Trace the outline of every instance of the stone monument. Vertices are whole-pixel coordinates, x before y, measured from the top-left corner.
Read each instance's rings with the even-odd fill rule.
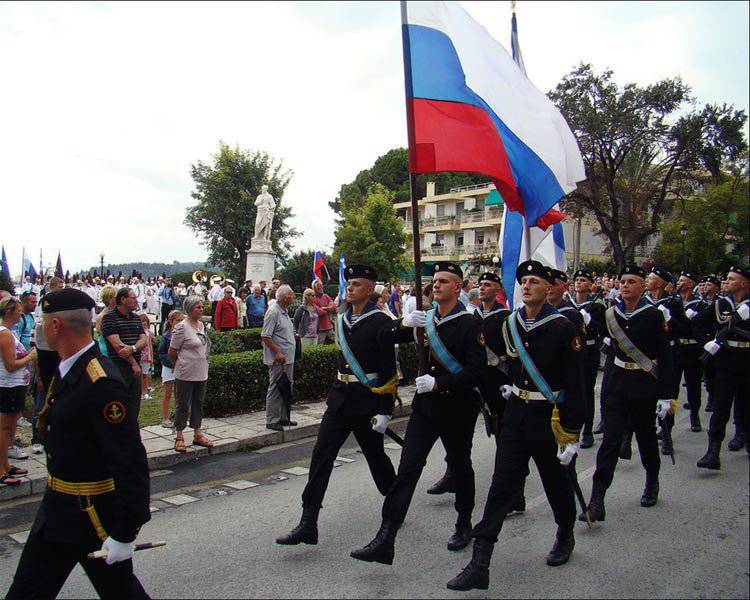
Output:
[[[254,232],[250,247],[247,252],[246,271],[245,280],[252,280],[254,284],[263,281],[272,282],[275,270],[275,260],[276,256],[272,249],[271,230],[276,204],[273,197],[268,191],[268,186],[262,185],[261,192],[257,197],[254,204],[257,208],[257,212]]]

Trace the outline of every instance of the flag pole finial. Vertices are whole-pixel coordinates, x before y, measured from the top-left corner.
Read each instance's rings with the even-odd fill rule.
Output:
[[[516,10],[516,0],[511,0],[510,3],[511,8],[511,12],[515,14]]]

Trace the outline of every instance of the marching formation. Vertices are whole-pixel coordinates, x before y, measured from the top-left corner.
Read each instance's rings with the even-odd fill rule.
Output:
[[[675,459],[671,435],[681,377],[685,377],[691,429],[700,433],[701,377],[705,378],[712,412],[708,430],[708,450],[696,466],[717,471],[726,427],[734,405],[737,433],[729,449],[747,448],[750,329],[750,269],[732,266],[723,283],[711,275],[702,278],[683,270],[672,293],[672,275],[657,266],[647,275],[641,267],[631,264],[618,273],[619,297],[608,304],[590,291],[594,278],[584,269],[574,273],[574,297],[567,294],[568,275],[532,260],[520,264],[515,275],[522,292],[522,305],[510,312],[497,302],[501,279],[490,271],[479,277],[479,305],[471,311],[460,301],[463,273],[457,264],[442,261],[432,266],[432,306],[396,320],[377,307],[376,271],[368,265],[351,265],[345,270],[347,308],[338,314],[338,374],[328,394],[327,406],[312,456],[299,525],[275,541],[280,545],[318,544],[318,520],[337,454],[351,433],[359,442],[378,491],[383,495],[381,526],[370,543],[350,553],[355,560],[387,564],[395,562],[396,539],[431,450],[439,438],[445,448],[447,472],[431,493],[455,492],[456,523],[446,542],[449,551],[460,551],[473,542],[472,559],[446,586],[453,590],[488,589],[492,553],[508,514],[525,510],[524,489],[531,459],[537,467],[558,530],[545,562],[552,567],[567,564],[575,547],[576,499],[587,525],[605,520],[605,496],[614,479],[618,459],[630,459],[631,436],[634,432],[646,476],[641,506],[652,507],[659,501],[660,453]],[[81,290],[70,288],[49,292],[42,301],[43,327],[49,346],[62,358],[36,426],[44,440],[49,473],[46,492],[8,594],[8,598],[55,597],[76,564],[81,564],[100,595],[147,596],[133,571],[132,557],[139,528],[150,519],[147,459],[139,438],[134,402],[116,368],[91,339],[90,312],[95,300]],[[397,398],[398,375],[394,345],[413,341],[425,348],[411,414],[403,440],[389,428]],[[577,480],[575,465],[578,452],[593,445],[594,387],[600,360],[598,339],[602,338],[605,358],[600,431],[605,435],[598,450],[591,499],[586,503]],[[475,523],[475,476],[471,454],[476,423],[480,413],[497,446],[491,485],[479,520]],[[404,446],[397,469],[384,451],[384,434]],[[45,565],[46,578],[36,576],[38,564]]]

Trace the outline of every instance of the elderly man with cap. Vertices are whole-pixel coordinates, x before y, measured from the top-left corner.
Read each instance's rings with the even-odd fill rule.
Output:
[[[600,351],[597,344],[599,338],[607,333],[603,317],[606,309],[603,303],[597,302],[591,292],[594,279],[592,273],[584,269],[580,269],[573,274],[575,297],[570,299],[570,303],[579,311],[585,327],[584,376],[586,407],[586,418],[581,437],[581,448],[591,448],[594,442],[593,431],[593,423],[595,411],[595,387],[600,359]]]
[[[714,408],[709,424],[708,433],[709,443],[707,452],[697,463],[698,468],[720,470],[720,452],[731,407],[734,402],[736,433],[729,450],[737,451],[745,447],[750,454],[750,447],[747,443],[748,419],[748,398],[750,394],[750,371],[748,367],[750,356],[750,268],[732,266],[726,276],[726,296],[717,298],[713,311],[705,311],[697,318],[709,325],[712,321],[719,328],[714,338],[705,344],[704,350],[714,357],[714,379],[712,393]]]
[[[658,501],[660,461],[654,423],[655,413],[662,419],[675,409],[673,353],[669,338],[668,326],[663,313],[644,297],[645,272],[637,265],[628,265],[619,274],[621,295],[617,303],[606,311],[605,319],[613,351],[613,365],[607,390],[604,420],[604,437],[598,452],[588,513],[592,521],[603,521],[605,517],[604,497],[613,480],[623,434],[629,420],[634,429],[643,466],[646,471],[646,484],[641,500],[641,507],[653,507]]]
[[[317,544],[318,538],[317,520],[337,455],[344,443],[352,432],[359,443],[379,492],[385,496],[395,479],[395,470],[384,450],[383,435],[392,416],[397,385],[394,346],[390,340],[391,318],[377,308],[370,298],[374,291],[376,271],[368,265],[350,265],[345,269],[347,311],[338,315],[338,338],[339,342],[338,375],[329,392],[327,406],[312,455],[308,482],[302,494],[303,511],[300,523],[291,532],[275,540],[280,545]]]
[[[425,327],[429,351],[426,363],[426,372],[416,378],[416,391],[396,479],[385,499],[382,511],[382,524],[375,538],[363,548],[350,553],[352,557],[363,561],[393,564],[396,533],[406,516],[414,492],[429,454],[437,439],[441,440],[447,454],[447,460],[456,488],[455,508],[458,514],[455,530],[448,543],[448,550],[461,550],[470,542],[471,520],[475,497],[474,473],[471,462],[471,448],[479,407],[478,397],[472,389],[480,384],[486,358],[480,320],[466,311],[459,299],[463,273],[459,266],[449,262],[439,262],[434,265],[433,296],[439,307],[428,312],[414,311],[401,320],[393,321],[391,327],[394,342],[406,342],[412,339],[412,328]]]
[[[686,321],[683,334],[677,341],[676,381],[678,386],[684,373],[687,395],[687,402],[684,407],[690,410],[691,431],[700,432],[702,428],[699,414],[701,403],[701,388],[702,366],[700,362],[700,358],[704,333],[697,322],[689,317],[697,315],[702,303],[701,297],[694,293],[700,278],[693,271],[683,270],[680,274],[677,283],[686,317]]]
[[[44,436],[48,474],[46,491],[21,557],[8,598],[51,598],[57,595],[76,564],[81,564],[100,597],[148,597],[133,572],[131,556],[140,527],[149,520],[149,477],[145,450],[140,440],[135,408],[117,368],[101,354],[91,337],[91,311],[95,302],[83,292],[68,288],[46,294],[42,302],[44,332],[49,346],[59,353],[61,360],[42,409],[37,426]],[[100,548],[109,552],[105,560],[88,558],[88,554]]]
[[[480,304],[473,314],[482,321],[482,332],[486,345],[487,360],[480,388],[485,406],[483,410],[488,430],[498,438],[505,400],[500,393],[501,386],[508,383],[508,364],[494,352],[502,346],[501,331],[502,323],[511,312],[496,301],[496,297],[502,288],[500,276],[492,272],[485,272],[478,278],[478,287],[473,289],[478,291]],[[445,493],[455,493],[455,485],[448,467],[442,478],[427,490],[428,494],[437,495]],[[516,512],[523,512],[525,508],[525,499],[521,496],[520,501],[512,508]]]
[[[493,476],[482,520],[473,530],[474,543],[472,560],[457,576],[447,583],[448,589],[463,591],[488,588],[491,556],[506,517],[521,492],[524,481],[529,473],[528,462],[534,459],[558,527],[555,543],[546,559],[549,566],[558,566],[568,562],[574,546],[575,501],[572,483],[567,469],[577,453],[579,432],[585,417],[582,364],[583,339],[574,325],[547,302],[549,291],[555,280],[551,270],[537,261],[531,260],[518,265],[516,278],[521,286],[523,306],[513,311],[502,325],[502,357],[509,361],[511,384],[503,390],[506,402]]]

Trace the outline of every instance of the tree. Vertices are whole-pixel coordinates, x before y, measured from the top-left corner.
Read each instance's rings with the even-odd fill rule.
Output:
[[[191,166],[191,173],[196,189],[190,194],[197,203],[187,209],[185,224],[202,237],[202,241],[209,251],[207,262],[222,268],[228,276],[236,281],[244,280],[246,253],[252,237],[257,210],[253,202],[264,184],[277,203],[271,234],[272,246],[282,264],[291,250],[290,240],[300,234],[286,222],[292,215],[291,208],[283,205],[283,194],[291,179],[292,172],[285,169],[282,162],[261,151],[247,151],[220,143],[219,150],[210,164],[199,161]]]
[[[15,292],[14,286],[10,278],[4,272],[0,270],[0,290],[4,290],[10,292],[8,293],[14,294]]]
[[[312,269],[315,250],[303,250],[294,253],[286,262],[284,266],[279,272],[279,279],[284,283],[291,285],[296,292],[300,292],[309,287],[312,281],[313,275]],[[326,254],[322,253],[326,266],[327,264],[329,274],[333,281],[337,283],[338,269],[338,261]],[[327,279],[324,272],[323,282],[326,283]]]
[[[402,223],[398,218],[393,207],[394,193],[380,184],[374,184],[369,191],[362,207],[345,212],[343,223],[336,233],[336,239],[334,255],[343,252],[348,264],[363,263],[373,266],[381,280],[392,280],[400,276],[407,269],[407,263],[404,257],[405,251],[405,236]]]
[[[575,216],[591,214],[597,219],[601,232],[608,239],[618,268],[634,255],[635,250],[658,230],[663,218],[670,212],[674,201],[686,197],[692,181],[721,180],[723,170],[740,158],[748,147],[742,131],[747,118],[744,112],[726,106],[706,105],[703,109],[684,112],[685,106],[692,103],[689,87],[678,78],[664,80],[645,87],[629,84],[620,89],[612,80],[612,70],[597,75],[589,64],[581,64],[567,75],[549,94],[566,118],[580,145],[587,177],[562,205],[565,210]]]
[[[664,225],[661,231],[663,235],[656,252],[656,257],[659,262],[675,269],[688,268],[701,273],[724,271],[733,263],[746,264],[750,245],[750,234],[748,227],[750,220],[750,190],[747,174],[736,173],[733,178],[718,185],[708,185],[705,191],[688,199],[684,204],[684,208]]]
[[[359,172],[352,182],[342,185],[335,200],[328,203],[331,208],[337,215],[342,217],[347,211],[364,206],[365,201],[372,186],[378,184],[391,191],[395,202],[402,202],[410,199],[408,153],[407,148],[396,148],[377,158],[372,167]],[[451,188],[487,182],[487,177],[470,173],[460,173],[446,172],[427,175],[421,175],[416,178],[416,193],[418,198],[425,197],[427,181],[434,181],[440,191],[447,191]]]

